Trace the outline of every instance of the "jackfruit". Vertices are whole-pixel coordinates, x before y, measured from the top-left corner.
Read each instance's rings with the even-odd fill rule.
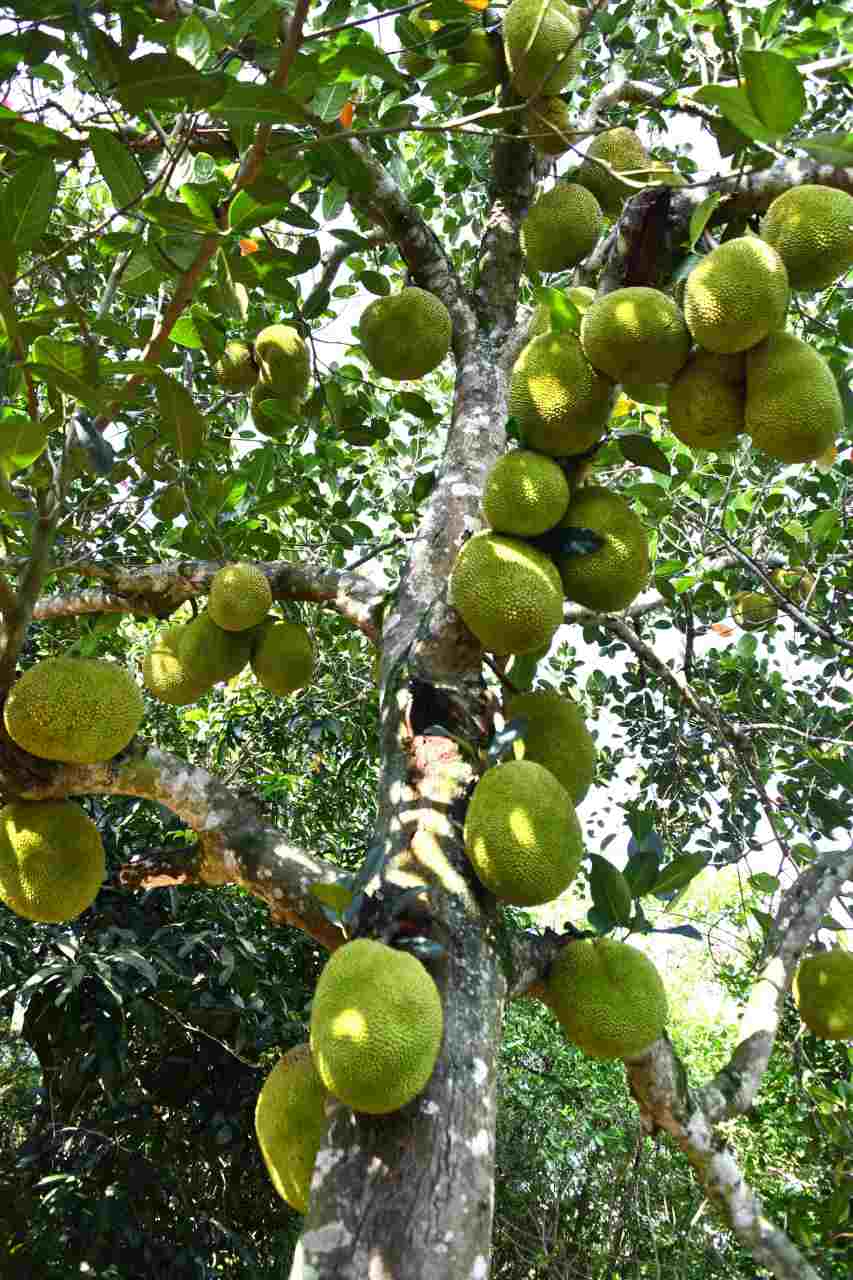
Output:
[[[480,882],[500,900],[519,906],[531,906],[548,902],[562,894],[577,874],[583,851],[582,833],[569,793],[545,767],[527,760],[512,760],[487,770],[476,785],[467,810],[464,829],[465,852]]]
[[[463,42],[448,49],[447,58],[452,65],[466,64],[480,69],[480,74],[455,91],[461,96],[472,96],[489,92],[500,84],[503,76],[504,66],[500,44],[492,40],[488,33],[482,28],[476,28],[470,31]]]
[[[295,401],[282,399],[264,378],[260,378],[252,390],[250,402],[252,421],[257,429],[267,435],[278,438],[292,426],[299,407]]]
[[[707,255],[688,275],[685,289],[684,309],[687,325],[697,344],[704,349],[722,354],[732,354],[750,349],[784,325],[788,301],[788,281],[784,263],[776,251],[757,237],[745,236],[724,242]]]
[[[571,126],[571,115],[568,105],[559,97],[554,96],[535,100],[527,107],[525,114],[525,132],[537,151],[545,155],[558,156],[564,154],[574,142],[576,137]]]
[[[633,181],[643,180],[650,163],[647,151],[634,131],[624,126],[605,131],[594,138],[587,149],[586,156],[578,171],[577,180],[595,195],[603,211],[611,218],[615,218],[620,214],[626,199],[640,190],[622,181],[615,175],[624,172]],[[602,161],[615,171],[613,175],[593,161]]]
[[[95,825],[76,804],[64,800],[54,801],[14,801],[0,809],[0,899],[19,916],[33,921],[59,923],[73,919],[90,906],[96,897],[105,875],[105,855],[100,835]]]
[[[794,980],[793,989],[800,1017],[813,1034],[823,1039],[844,1040],[853,1039],[853,953],[839,949],[810,955],[801,962]]]
[[[215,367],[215,373],[221,386],[229,391],[241,391],[250,389],[258,380],[259,372],[253,360],[250,348],[243,342],[233,341],[227,343],[223,353]]]
[[[211,620],[226,631],[240,631],[253,628],[263,621],[272,603],[272,595],[268,579],[261,569],[251,564],[239,563],[225,566],[214,575],[209,589],[208,610]]]
[[[272,391],[275,396],[289,402],[295,408],[304,400],[308,392],[310,377],[310,359],[306,343],[296,330],[287,325],[275,324],[262,329],[255,339],[254,351],[260,370],[260,377]]]
[[[592,552],[573,555],[557,552],[555,558],[568,599],[592,610],[607,612],[626,608],[644,588],[648,580],[650,569],[647,533],[642,523],[622,497],[599,486],[588,485],[581,488],[574,494],[560,528],[587,528],[604,538],[604,545]]]
[[[566,790],[575,805],[579,805],[585,797],[595,776],[596,749],[580,708],[571,698],[548,689],[512,695],[505,704],[504,713],[506,721],[524,717],[528,723],[521,737],[513,745],[517,757],[537,763],[548,769]]]
[[[254,638],[252,631],[227,631],[216,625],[205,610],[183,628],[179,641],[182,660],[190,679],[208,687],[217,682],[230,680],[240,672],[250,660]]]
[[[325,1104],[328,1094],[311,1057],[310,1047],[306,1042],[286,1052],[267,1077],[258,1096],[255,1112],[255,1131],[261,1153],[276,1193],[298,1212],[304,1215],[308,1210],[311,1180],[316,1156],[326,1128]]]
[[[498,460],[487,475],[483,497],[483,511],[487,522],[496,532],[531,538],[555,526],[565,513],[569,500],[569,486],[565,475],[559,466],[548,457],[524,449],[513,451]]]
[[[441,26],[440,22],[425,18],[420,10],[406,15],[409,25],[415,28],[421,38],[414,44],[404,41],[407,47],[400,60],[402,68],[411,76],[421,76],[433,67],[435,51],[430,38]]]
[[[450,580],[450,600],[469,629],[485,648],[496,654],[529,653],[550,643],[553,634],[562,621],[563,595],[559,574],[545,553],[517,539],[483,531],[469,539],[462,547],[455,561]]]
[[[776,333],[748,352],[746,361],[747,381],[746,387],[745,428],[754,446],[782,462],[797,463],[814,460],[827,451],[844,429],[844,413],[839,391],[831,370],[821,355],[791,333]]]
[[[521,225],[520,236],[528,270],[543,272],[559,271],[576,265],[591,252],[598,240],[603,226],[603,214],[594,196],[577,184],[560,183],[535,200]]]
[[[785,265],[792,290],[817,290],[829,286],[853,265],[853,196],[843,191],[812,184],[806,184],[784,192],[772,202],[761,224],[761,235],[778,253]]]
[[[4,720],[7,731],[17,745],[37,757],[69,763],[90,764],[108,760],[124,749],[137,732],[144,713],[144,700],[134,680],[124,667],[106,660],[66,656],[45,659],[29,669],[13,685],[5,705]]]
[[[568,331],[546,333],[532,339],[522,351],[512,370],[509,397],[509,413],[517,419],[527,447],[554,456],[568,456],[585,452],[602,436],[609,415],[613,388],[612,383],[591,366],[576,335]]]
[[[251,661],[253,672],[257,680],[263,687],[280,696],[285,696],[309,684],[313,675],[314,663],[314,652],[310,637],[305,627],[289,621],[269,621],[261,628]]]
[[[403,289],[397,295],[379,298],[370,303],[361,315],[359,333],[362,348],[369,363],[382,375],[397,380],[419,379],[439,365],[449,352],[452,335],[451,317],[444,304],[432,294],[419,288],[410,286]]]
[[[422,1092],[434,1070],[443,1036],[443,1013],[440,995],[432,976],[414,956],[369,939],[356,939],[340,947],[326,963],[315,989],[310,1020],[310,1048],[320,1077],[331,1093],[356,1111],[379,1115],[397,1111]]]
[[[581,326],[581,341],[585,354],[593,367],[619,383],[634,380],[669,383],[686,361],[690,348],[690,337],[682,313],[672,300],[659,290],[643,287],[626,287],[597,298],[584,314]]]
[[[771,579],[779,589],[797,603],[802,604],[806,603],[814,591],[816,584],[814,576],[803,568],[788,568],[775,570],[771,574]]]
[[[522,97],[543,94],[558,94],[580,70],[581,58],[579,10],[561,0],[512,0],[503,17],[504,50],[513,86]]]
[[[669,390],[667,410],[671,429],[678,439],[690,447],[717,450],[730,447],[745,428],[746,373],[744,353],[730,356],[697,350],[693,352],[674,379]]]
[[[732,616],[739,627],[746,631],[755,631],[764,629],[775,622],[778,614],[778,609],[774,600],[759,592],[746,591],[737,594],[734,598],[732,609]]]
[[[633,1058],[639,1056],[659,1038],[667,1021],[667,998],[661,979],[653,963],[637,948],[606,938],[574,941],[562,948],[552,966],[547,985],[550,1004],[566,1036],[589,1056],[599,1058]]]
[[[144,684],[151,694],[159,700],[175,706],[182,706],[195,702],[210,690],[214,682],[191,673],[182,653],[182,643],[187,627],[179,625],[174,625],[158,632],[144,658],[142,670]]]
[[[162,522],[171,521],[185,510],[186,502],[183,484],[173,484],[162,490],[152,505],[153,512]]]

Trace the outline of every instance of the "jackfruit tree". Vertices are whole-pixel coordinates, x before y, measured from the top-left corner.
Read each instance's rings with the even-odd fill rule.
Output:
[[[578,1189],[586,1175],[623,1187],[634,1148],[679,1180],[685,1275],[841,1280],[849,1261],[849,1172],[842,1157],[792,1142],[791,1169],[749,1140],[759,1113],[802,1114],[762,1087],[780,1069],[827,1083],[808,1115],[816,1129],[849,1099],[847,967],[853,858],[841,835],[853,823],[853,606],[851,409],[853,168],[849,115],[853,22],[842,6],[519,0],[497,8],[456,0],[393,9],[335,0],[116,0],[111,5],[13,0],[0,6],[0,679],[3,707],[0,845],[0,1025],[34,1046],[48,1099],[39,1139],[20,1143],[28,1210],[8,1218],[0,1195],[0,1243],[28,1274],[250,1275],[395,1280],[657,1273],[666,1196],[631,1239]],[[549,1229],[540,1193],[506,1171],[507,1079],[521,1069],[563,1091],[556,1112],[584,1116],[606,1098],[633,1120],[623,1143],[559,1138],[574,1163],[552,1240],[512,1256],[505,1204],[523,1204],[512,1229]],[[697,941],[715,975],[703,1032],[687,1036],[682,971]],[[732,950],[689,896],[730,872],[739,880]],[[70,1173],[66,1130],[111,1150]],[[177,1044],[201,1039],[215,1066],[197,1076]],[[809,1204],[790,1199],[807,1160],[819,1167]],[[246,1093],[228,1122],[219,1096],[234,1075]],[[193,1261],[169,1231],[193,1233]]]

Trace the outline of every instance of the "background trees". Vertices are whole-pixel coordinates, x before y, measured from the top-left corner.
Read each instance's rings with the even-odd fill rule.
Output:
[[[486,1275],[501,1010],[543,976],[555,939],[463,892],[465,862],[451,814],[478,769],[468,748],[487,745],[499,681],[444,599],[459,541],[476,527],[483,476],[504,447],[507,378],[537,300],[575,326],[558,286],[523,275],[517,228],[547,168],[519,133],[517,99],[463,95],[482,70],[448,56],[482,24],[479,9],[451,0],[429,6],[443,31],[431,34],[348,2],[284,12],[277,3],[54,5],[7,4],[0,53],[9,88],[0,119],[5,181],[1,203],[3,682],[39,657],[69,649],[138,663],[159,618],[195,607],[220,562],[244,558],[267,566],[278,605],[311,625],[320,658],[316,683],[292,702],[277,702],[245,680],[182,712],[151,704],[139,751],[122,764],[73,769],[38,763],[3,745],[4,792],[80,796],[107,839],[112,874],[93,911],[67,928],[32,928],[3,916],[4,1011],[38,1056],[45,1093],[31,1125],[31,1059],[10,1059],[15,1180],[31,1197],[26,1238],[18,1217],[2,1224],[11,1259],[60,1275],[69,1258],[118,1277],[170,1266],[176,1275],[278,1273],[297,1228],[274,1207],[250,1134],[252,1100],[277,1048],[302,1040],[309,992],[338,929],[312,892],[380,847],[392,882],[408,857],[431,885],[432,932],[445,948],[446,1051],[416,1113],[373,1125],[335,1113],[308,1224],[306,1256],[319,1275],[365,1275],[372,1250],[392,1275]],[[537,1005],[510,1003],[503,1046],[495,1274],[645,1273],[667,1239],[693,1241],[683,1269],[812,1274],[784,1237],[760,1222],[712,1125],[748,1110],[731,1141],[776,1221],[826,1274],[842,1274],[849,1242],[849,1097],[843,1049],[795,1040],[787,1021],[754,1109],[780,1012],[760,974],[783,984],[851,870],[839,851],[850,815],[850,448],[816,467],[785,468],[743,445],[730,454],[696,454],[670,435],[663,405],[621,397],[593,466],[645,519],[654,555],[653,591],[622,617],[572,609],[541,677],[582,696],[599,743],[599,785],[582,810],[589,850],[622,867],[626,844],[669,871],[657,891],[676,895],[702,864],[737,867],[738,887],[724,907],[741,949],[720,951],[718,921],[690,905],[732,998],[749,1013],[741,1035],[697,1018],[677,1045],[700,1092],[688,1093],[667,1041],[629,1077],[645,1128],[670,1133],[754,1260],[735,1254],[668,1144],[646,1153],[611,1122],[621,1069],[581,1061]],[[836,5],[691,6],[655,2],[592,8],[584,21],[582,72],[565,95],[580,134],[628,123],[686,186],[642,186],[572,282],[599,287],[677,283],[712,237],[740,235],[780,190],[808,181],[853,189],[848,123],[850,18]],[[454,321],[454,360],[416,386],[377,379],[349,338],[366,297],[395,291],[408,279],[442,298]],[[228,339],[246,338],[283,316],[310,337],[315,389],[301,417],[255,431],[243,395],[223,393],[212,368]],[[792,322],[841,377],[853,338],[849,298],[839,286],[794,298]],[[748,588],[772,593],[781,613],[772,631],[733,630],[731,600]],[[808,566],[816,587],[805,605],[767,580],[780,565]],[[642,899],[654,926],[682,928],[688,903]],[[600,862],[589,868],[595,925],[609,928]],[[670,982],[692,941],[674,936],[660,962]],[[763,1147],[796,1112],[772,1162]],[[612,1214],[604,1184],[627,1189]],[[381,701],[373,679],[374,648],[381,649]],[[230,883],[206,894],[167,886]],[[418,45],[417,81],[402,59]]]

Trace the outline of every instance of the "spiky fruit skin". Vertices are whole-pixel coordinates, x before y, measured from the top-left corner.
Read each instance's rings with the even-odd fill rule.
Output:
[[[650,569],[647,533],[642,523],[625,500],[618,495],[598,486],[584,486],[574,494],[560,527],[589,528],[604,539],[604,545],[592,552],[578,555],[557,554],[556,559],[567,598],[589,609],[605,612],[626,608],[647,585]]]
[[[597,299],[584,313],[581,326],[581,344],[590,364],[600,372],[618,382],[637,381],[669,383],[686,361],[690,347],[690,336],[682,314],[672,299],[658,290],[645,287],[628,287],[613,291]]]
[[[314,651],[310,637],[304,626],[288,621],[278,621],[265,624],[261,629],[251,661],[253,672],[259,684],[279,696],[285,696],[308,685],[312,679],[314,667]]]
[[[584,453],[603,435],[611,404],[612,383],[591,366],[576,335],[568,331],[544,333],[532,339],[522,351],[512,370],[509,398],[509,413],[518,420],[525,442],[531,449],[556,457]]]
[[[368,939],[355,939],[336,950],[321,973],[313,998],[310,1025],[311,1051],[320,1077],[331,1093],[358,1112],[379,1115],[397,1111],[422,1092],[434,1070],[443,1036],[443,1011],[439,992],[428,970],[413,956]]]
[[[803,568],[777,569],[771,573],[771,578],[775,585],[784,593],[800,604],[806,603],[813,592],[816,584],[813,575]]]
[[[535,337],[551,333],[552,329],[551,309],[547,304],[538,304],[533,312],[528,329],[528,342]],[[563,290],[564,295],[578,310],[582,316],[584,312],[595,301],[595,291],[591,288],[584,286],[574,286]]]
[[[561,0],[549,0],[543,14],[542,0],[513,0],[504,14],[503,25],[504,51],[513,86],[522,97],[543,93],[558,94],[579,71],[582,54],[580,49],[578,10]]]
[[[464,544],[456,559],[450,580],[450,599],[468,628],[486,649],[498,655],[529,653],[549,644],[562,619],[563,595],[559,574],[548,557],[535,548],[517,539],[484,531],[475,535]]]
[[[746,373],[745,356],[741,354],[730,356],[696,350],[674,378],[668,394],[668,417],[672,432],[689,447],[713,450],[728,448],[745,429]]]
[[[260,367],[260,378],[272,389],[275,396],[298,405],[307,395],[310,379],[310,361],[307,345],[298,332],[290,326],[275,324],[265,328],[258,333],[254,343],[255,356]]]
[[[777,604],[763,593],[746,591],[735,596],[732,609],[732,616],[739,627],[746,631],[755,631],[764,629],[775,623],[778,613]]]
[[[824,1039],[853,1040],[853,953],[835,949],[829,952],[810,955],[801,962],[794,980],[793,989],[800,1017],[813,1034]]]
[[[258,430],[274,438],[279,437],[292,426],[299,410],[299,400],[283,398],[267,380],[261,377],[251,391],[250,407],[253,423]]]
[[[208,603],[208,610],[211,620],[218,626],[227,631],[244,631],[259,625],[264,619],[272,604],[272,595],[268,579],[262,570],[251,564],[240,563],[225,566],[216,573],[211,581]]]
[[[126,747],[137,731],[144,713],[144,701],[135,681],[124,668],[110,661],[69,656],[45,659],[31,668],[13,685],[4,709],[4,722],[9,735],[18,746],[40,758],[78,764],[90,764],[108,760]]]
[[[501,83],[504,67],[500,45],[494,42],[484,29],[477,28],[470,31],[462,43],[449,49],[447,55],[451,64],[472,64],[481,68],[481,74],[456,91],[461,96],[467,97],[489,92]]]
[[[504,707],[506,721],[518,718],[527,719],[527,726],[516,745],[516,755],[547,768],[566,790],[575,805],[583,801],[594,779],[596,758],[596,749],[580,708],[573,700],[552,690],[540,690],[511,696]]]
[[[250,390],[258,380],[259,372],[252,359],[251,352],[247,344],[237,341],[227,343],[223,353],[215,367],[215,372],[220,385],[226,390],[235,391]]]
[[[143,660],[142,674],[145,686],[154,697],[170,705],[181,706],[195,702],[210,690],[213,681],[199,678],[191,674],[182,652],[182,644],[186,626],[175,625],[158,632]]]
[[[0,809],[0,899],[19,916],[33,921],[57,923],[74,919],[94,901],[105,875],[104,849],[97,828],[76,804],[63,801],[15,801]]]
[[[747,353],[746,365],[747,375],[745,415],[745,428],[755,447],[784,463],[808,462],[822,456],[844,429],[844,412],[839,391],[831,370],[821,355],[792,334],[776,333]]]
[[[697,344],[706,350],[722,354],[733,354],[748,350],[784,326],[789,294],[787,273],[782,259],[772,247],[756,237],[745,236],[722,243],[702,260],[689,274],[685,287],[684,312],[687,325]]]
[[[566,1036],[589,1056],[599,1058],[633,1058],[639,1056],[659,1038],[667,1021],[667,998],[661,979],[653,963],[640,951],[626,944],[605,938],[572,942],[561,949],[551,969],[547,985],[550,1004]]]
[[[639,180],[642,175],[633,171],[648,169],[649,162],[648,153],[635,132],[627,127],[621,126],[598,135],[591,143],[578,172],[578,180],[596,196],[603,211],[612,219],[620,214],[626,199],[637,192],[638,188],[633,188],[590,161],[601,160],[617,173],[626,172],[632,181]]]
[[[523,537],[533,537],[546,531],[558,523],[565,513],[569,500],[569,487],[565,474],[557,464],[547,457],[529,450],[516,450],[499,459],[488,473],[483,494],[483,512],[488,523],[496,532]]]
[[[558,183],[554,188],[540,196],[531,207],[521,226],[521,241],[528,269],[543,272],[559,271],[577,264],[591,252],[598,240],[603,227],[603,217],[600,207],[592,194],[577,184]]]
[[[184,627],[179,641],[183,662],[191,680],[210,686],[215,683],[229,680],[238,674],[250,660],[254,636],[250,631],[226,631],[214,623],[207,611],[203,611]]]
[[[560,97],[548,97],[530,104],[525,113],[525,129],[527,136],[538,152],[545,155],[558,156],[564,154],[569,148],[575,136],[571,127],[571,117],[568,105]]]
[[[328,1093],[313,1063],[307,1042],[286,1052],[267,1077],[258,1096],[254,1117],[256,1137],[268,1173],[278,1195],[300,1214],[307,1214],[310,1196],[310,1184],[317,1153],[326,1127],[325,1103]]]
[[[830,285],[853,266],[853,196],[843,191],[812,184],[805,184],[784,192],[772,202],[761,224],[761,235],[780,255],[787,270],[790,287],[795,291],[821,289]]]
[[[465,852],[480,882],[500,900],[518,906],[533,906],[553,900],[567,888],[576,875],[583,852],[582,835],[573,804],[567,791],[545,767],[526,760],[512,760],[487,770],[476,785],[467,810],[464,830]]]
[[[361,345],[369,362],[378,373],[395,380],[416,380],[438,366],[448,353],[452,336],[452,326],[449,313],[442,302],[427,291],[412,286],[402,289],[398,294],[373,300],[361,315],[359,330]]]

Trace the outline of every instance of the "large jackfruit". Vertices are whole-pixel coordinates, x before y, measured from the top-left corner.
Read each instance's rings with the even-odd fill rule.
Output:
[[[487,475],[483,497],[483,510],[486,520],[496,532],[523,537],[532,537],[545,532],[558,523],[565,513],[569,502],[569,486],[564,472],[552,459],[529,450],[513,450],[498,460]]]
[[[550,559],[542,552],[518,539],[483,531],[470,538],[462,547],[455,561],[450,580],[450,600],[469,629],[486,649],[499,655],[529,653],[549,645],[555,631],[562,621],[563,595],[559,574]]]
[[[309,634],[304,626],[288,621],[269,620],[261,628],[256,641],[251,661],[254,675],[263,687],[280,696],[285,696],[309,684],[313,675],[314,665],[314,650]]]
[[[778,614],[778,608],[775,601],[763,593],[751,591],[745,591],[737,594],[734,598],[732,609],[732,617],[740,628],[746,631],[755,631],[765,629],[775,622]]]
[[[579,10],[561,0],[512,0],[503,18],[503,37],[506,60],[514,88],[523,97],[547,93],[551,95],[558,94],[579,71],[581,59]]]
[[[255,1110],[255,1130],[260,1150],[272,1183],[279,1196],[302,1215],[308,1212],[310,1184],[317,1153],[326,1127],[325,1105],[328,1093],[311,1058],[310,1047],[306,1042],[286,1052],[267,1077],[259,1094]]]
[[[585,797],[594,778],[596,757],[596,749],[580,707],[570,698],[548,689],[511,695],[503,710],[507,721],[519,718],[527,719],[527,726],[514,744],[516,755],[546,767],[567,791],[575,805],[579,805]]]
[[[853,196],[843,191],[812,184],[806,184],[784,192],[772,202],[761,224],[761,235],[777,252],[786,266],[790,287],[794,290],[816,290],[829,286],[853,265]]]
[[[464,64],[479,69],[479,73],[461,87],[454,91],[461,96],[472,96],[489,92],[501,83],[504,71],[504,62],[500,43],[492,39],[483,28],[476,28],[470,31],[463,42],[448,49],[447,56],[450,63],[454,65]]]
[[[581,831],[570,795],[547,768],[527,760],[513,760],[487,770],[476,785],[467,810],[464,832],[466,854],[481,883],[501,900],[517,906],[531,906],[554,900],[568,887],[577,873],[584,848]]]
[[[263,621],[272,603],[272,592],[267,577],[257,566],[245,563],[226,565],[216,573],[211,582],[208,601],[208,611],[213,623],[227,631],[241,631],[251,629]]]
[[[615,381],[626,382],[637,380],[649,383],[669,383],[686,361],[690,347],[690,336],[682,314],[672,299],[658,290],[645,287],[629,287],[616,290],[598,298],[584,313],[581,326],[581,344],[591,365]]]
[[[572,498],[560,528],[588,528],[603,538],[603,545],[593,552],[577,554],[556,553],[555,558],[568,599],[592,610],[607,612],[626,608],[644,588],[648,580],[650,569],[647,533],[642,523],[622,497],[597,485],[580,488]]]
[[[247,344],[237,341],[228,342],[215,368],[216,376],[221,386],[230,391],[243,391],[251,389],[258,380],[259,371],[252,358],[251,350]]]
[[[183,654],[182,645],[188,627],[180,625],[173,625],[158,632],[144,658],[142,672],[145,686],[156,699],[175,706],[182,706],[195,702],[210,690],[214,681],[191,672]]]
[[[355,939],[336,950],[322,971],[313,996],[310,1025],[311,1052],[321,1079],[332,1094],[357,1111],[378,1115],[397,1111],[421,1093],[431,1077],[440,1050],[443,1032],[443,1013],[440,995],[432,976],[414,956],[369,939]]]
[[[230,680],[246,666],[251,656],[254,637],[252,631],[227,631],[216,625],[205,610],[183,628],[179,641],[183,663],[190,679],[208,687],[217,682]]]
[[[543,272],[559,271],[576,265],[590,253],[599,239],[603,226],[603,215],[595,197],[580,185],[562,182],[538,197],[533,204],[521,225],[520,236],[528,270]]]
[[[634,131],[625,126],[605,131],[594,138],[587,149],[586,156],[578,171],[577,180],[595,195],[604,213],[613,219],[619,215],[626,200],[630,195],[636,194],[639,189],[628,185],[614,175],[624,172],[633,181],[644,180],[650,163],[647,151]],[[613,171],[612,175],[594,160],[603,161]]]
[[[450,315],[443,303],[431,293],[411,285],[403,289],[398,294],[376,299],[367,306],[360,318],[359,333],[362,348],[369,363],[382,375],[397,380],[419,379],[439,365],[450,349],[452,326]]]
[[[568,456],[585,452],[602,436],[609,415],[613,389],[612,383],[591,366],[576,335],[568,331],[544,333],[532,339],[522,351],[512,370],[509,399],[509,411],[518,421],[526,444],[534,450],[554,456]]]
[[[571,115],[568,105],[559,97],[554,96],[535,100],[527,107],[525,114],[525,131],[528,138],[542,155],[557,156],[564,154],[574,142],[576,136],[571,127]]]
[[[697,344],[704,349],[722,354],[732,354],[750,349],[784,325],[788,301],[788,280],[783,260],[771,246],[754,236],[745,236],[722,243],[702,260],[689,274],[685,288],[684,309],[687,325]]]
[[[125,668],[109,661],[69,656],[45,659],[29,669],[13,686],[5,704],[4,721],[9,735],[21,748],[40,758],[78,764],[90,764],[108,760],[126,747],[137,731],[144,713],[144,702],[138,686]]]
[[[606,938],[573,941],[561,949],[551,969],[547,984],[549,1003],[567,1037],[590,1056],[598,1058],[633,1058],[639,1056],[660,1037],[667,1020],[667,998],[661,979],[653,963],[640,951],[626,944]]]
[[[826,452],[844,428],[844,413],[840,394],[831,370],[820,354],[792,334],[776,333],[748,352],[746,359],[747,382],[746,387],[745,428],[755,447],[785,463],[799,463],[814,460]]]
[[[59,923],[75,918],[94,901],[105,875],[104,849],[96,826],[77,805],[65,800],[55,801],[15,801],[0,809],[0,899],[19,916],[33,921]]]
[[[310,361],[307,345],[298,332],[290,326],[275,324],[262,329],[255,339],[254,346],[255,357],[260,368],[260,379],[270,390],[274,396],[286,401],[294,411],[307,395],[310,379]]]
[[[800,1017],[813,1034],[824,1039],[853,1040],[853,953],[839,949],[811,955],[801,962],[794,980],[793,989]]]
[[[731,446],[745,429],[746,375],[745,354],[725,355],[696,350],[676,375],[669,390],[667,411],[672,432],[689,447],[717,450]]]

